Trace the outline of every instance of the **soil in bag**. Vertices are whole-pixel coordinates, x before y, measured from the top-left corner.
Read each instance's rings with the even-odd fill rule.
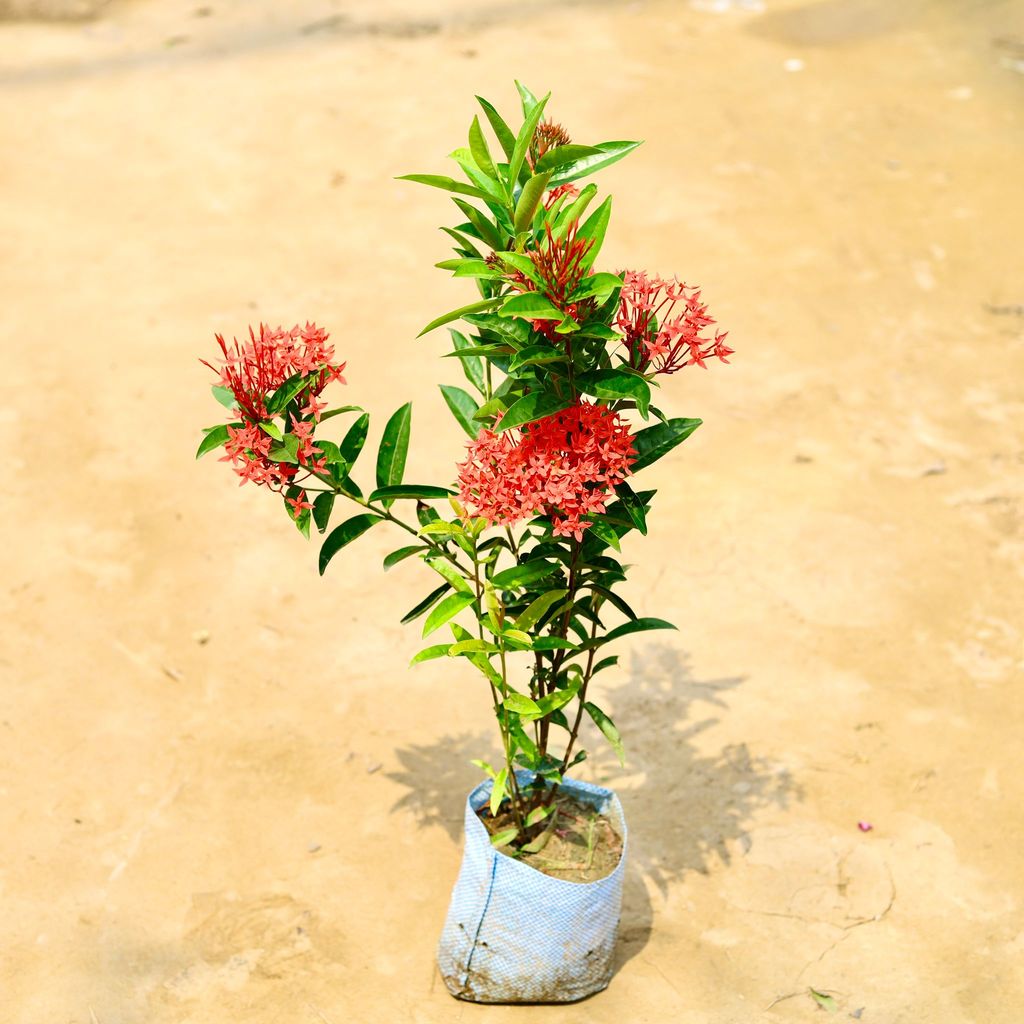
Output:
[[[593,807],[568,796],[555,799],[555,811],[542,823],[527,831],[525,842],[520,846],[510,843],[497,847],[500,853],[521,861],[549,876],[575,882],[592,882],[610,875],[621,859],[623,841],[607,817],[601,814]],[[506,801],[493,818],[486,805],[476,812],[492,837],[512,828],[515,824]]]

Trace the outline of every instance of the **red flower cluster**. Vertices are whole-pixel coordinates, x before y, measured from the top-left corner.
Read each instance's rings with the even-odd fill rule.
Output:
[[[707,307],[700,299],[700,290],[675,280],[667,280],[641,272],[626,271],[615,325],[625,336],[630,366],[640,370],[652,363],[656,373],[670,374],[686,366],[695,364],[706,368],[706,360],[713,356],[726,363],[733,350],[725,344],[726,333],[716,331],[713,337],[701,333],[716,321],[707,314]]]
[[[204,364],[218,373],[221,385],[231,391],[241,415],[241,426],[227,426],[228,438],[224,445],[226,455],[220,460],[231,462],[243,485],[250,481],[277,491],[293,485],[298,474],[304,469],[307,475],[326,472],[326,463],[320,450],[314,446],[313,431],[328,403],[318,401],[321,393],[332,380],[345,381],[342,375],[344,364],[334,364],[334,347],[327,344],[328,333],[312,323],[303,328],[273,329],[261,324],[258,338],[250,327],[250,341],[240,345],[236,339],[230,349],[219,334],[217,339],[224,356],[220,369],[203,360]],[[272,449],[279,443],[260,426],[273,420],[267,406],[270,396],[285,383],[298,375],[303,378],[303,386],[295,396],[299,404],[301,417],[291,413],[291,433],[298,441],[295,455],[299,464],[272,458]],[[295,518],[310,507],[304,491],[290,500]]]
[[[326,343],[328,333],[314,324],[307,323],[303,329],[297,325],[287,332],[280,328],[275,330],[261,323],[258,339],[250,326],[250,340],[242,345],[235,339],[231,351],[220,334],[215,337],[224,355],[223,364],[219,370],[204,359],[203,363],[219,374],[222,385],[232,391],[239,408],[248,420],[257,422],[268,417],[266,399],[286,381],[298,374],[308,376],[307,388],[299,394],[309,400],[315,399],[329,382],[336,379],[345,383],[342,373],[345,364],[333,365],[334,347]]]
[[[493,525],[508,525],[532,514],[552,515],[555,535],[581,537],[590,524],[580,517],[604,512],[613,486],[628,477],[635,452],[632,435],[627,424],[607,406],[583,402],[519,429],[498,434],[485,428],[468,446],[469,455],[458,467],[461,500],[470,515],[483,517]]]

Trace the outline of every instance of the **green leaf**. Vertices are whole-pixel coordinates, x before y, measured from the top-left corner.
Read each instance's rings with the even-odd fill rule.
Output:
[[[464,184],[448,176],[429,174],[409,174],[398,176],[396,180],[406,180],[431,186],[450,192],[486,200],[491,198],[487,192],[475,186]]]
[[[460,225],[459,230],[472,235],[473,231],[467,231],[467,227],[472,228],[477,237],[493,249],[503,249],[503,236],[500,229],[475,207],[463,200],[453,199],[455,203],[466,216],[469,222],[468,226]]]
[[[591,338],[596,338],[607,341],[619,341],[623,337],[620,333],[615,331],[606,325],[594,322],[591,322],[581,327],[581,337]]]
[[[508,125],[489,101],[477,95],[476,99],[483,109],[499,143],[506,157],[511,157],[515,146],[515,137]]]
[[[560,637],[542,636],[534,639],[532,648],[536,651],[565,650],[579,650],[579,645],[572,641]]]
[[[346,464],[350,467],[355,463],[362,449],[366,439],[369,423],[369,414],[364,413],[353,422],[339,446],[340,455]]]
[[[335,408],[322,413],[320,417],[320,423],[337,416],[353,411],[358,411],[362,412],[362,408],[355,405],[348,405]]]
[[[454,590],[466,594],[473,594],[471,586],[452,563],[443,557],[438,556],[425,559],[427,565],[448,581]]]
[[[572,296],[572,301],[578,301],[584,298],[593,297],[602,302],[609,297],[614,290],[622,286],[623,280],[621,276],[606,272],[602,272],[585,277]]]
[[[540,711],[537,704],[530,698],[513,690],[505,696],[502,705],[508,710],[518,714],[539,715]]]
[[[598,584],[590,584],[591,588],[597,593],[601,595],[632,621],[636,621],[639,618],[625,600],[611,590]]]
[[[417,653],[410,661],[410,665],[414,665],[427,660],[435,659],[447,656],[452,644],[440,644],[430,646]]]
[[[839,1007],[835,999],[830,995],[818,991],[810,987],[808,992],[812,999],[821,1007],[832,1013],[838,1012]]]
[[[464,390],[455,386],[439,385],[445,401],[457,422],[470,437],[476,438],[480,429],[479,425],[473,418],[477,411],[478,406],[476,401]]]
[[[518,271],[539,286],[543,286],[544,282],[531,259],[526,254],[511,252],[498,252],[498,257],[507,265]]]
[[[603,734],[612,746],[622,766],[625,766],[625,755],[621,737],[612,720],[596,705],[591,702],[586,702],[583,706]]]
[[[279,427],[272,421],[261,421],[258,425],[261,430],[277,442],[283,442],[284,437]]]
[[[529,649],[531,645],[531,639],[528,633],[514,627],[506,627],[501,630],[500,635],[502,639],[521,646],[525,649]]]
[[[637,453],[636,459],[630,468],[634,473],[656,461],[666,454],[692,434],[703,422],[699,419],[672,418],[666,423],[652,426],[639,431],[634,438],[634,447]]]
[[[451,588],[448,584],[444,583],[429,594],[401,618],[403,625],[416,619],[435,603],[444,594]]]
[[[508,198],[504,188],[504,182],[499,183],[495,178],[479,168],[470,149],[460,148],[448,155],[457,161],[474,186],[487,193],[490,198],[490,202],[503,205]]]
[[[361,514],[351,518],[337,527],[327,536],[320,550],[319,563],[319,573],[322,577],[328,564],[337,552],[363,534],[378,522],[382,521],[380,516],[369,514]]]
[[[547,844],[557,825],[558,815],[552,815],[547,825],[537,837],[522,847],[522,853],[540,853]],[[553,767],[540,767],[539,774],[545,778],[557,783],[561,781],[561,775],[557,770],[560,766],[557,762],[553,762]],[[551,762],[553,759],[546,758],[543,760]]]
[[[539,751],[535,743],[529,737],[519,721],[511,720],[509,729],[516,747],[522,752],[522,756],[516,759],[522,764],[532,770],[536,768],[539,761]]]
[[[397,549],[386,556],[383,562],[383,567],[386,572],[395,565],[417,553],[428,550],[427,545],[410,545]]]
[[[514,222],[514,231],[518,234],[529,229],[533,222],[534,216],[541,201],[551,176],[550,172],[533,175],[527,182],[523,188],[515,209]]]
[[[592,246],[582,261],[582,265],[588,268],[592,266],[603,242],[610,218],[612,200],[609,195],[602,203],[590,216],[579,229],[576,235],[577,239],[590,239],[594,241]]]
[[[457,592],[449,595],[445,598],[430,612],[424,625],[422,636],[425,637],[447,622],[475,601],[475,597],[471,594]]]
[[[497,774],[493,783],[489,803],[489,807],[492,817],[497,815],[498,811],[506,793],[506,788],[508,777],[508,771],[507,767],[503,767]]]
[[[542,392],[533,392],[522,397],[510,406],[498,425],[498,433],[538,420],[567,408],[571,403],[569,399]]]
[[[537,126],[543,114],[544,108],[550,96],[550,92],[539,102],[534,101],[529,113],[524,113],[525,120],[518,134],[513,152],[509,160],[509,181],[513,188],[519,177],[526,155],[533,140]]]
[[[208,429],[196,452],[196,459],[198,459],[210,451],[220,447],[229,440],[228,425],[218,425]]]
[[[496,774],[494,769],[489,763],[479,759],[474,759],[469,762],[483,771],[491,778],[495,778]]]
[[[293,464],[298,464],[298,459],[297,455],[299,440],[295,434],[285,434],[283,444],[271,446],[269,453],[269,458],[278,462],[287,462]]]
[[[282,384],[270,397],[267,401],[267,411],[273,414],[279,413],[300,393],[309,386],[309,379],[304,374],[297,374]]]
[[[565,352],[548,343],[537,345],[529,346],[514,354],[509,363],[509,369],[514,370],[526,365],[542,365],[557,362],[563,362],[568,361]]]
[[[401,498],[426,500],[445,498],[456,493],[450,489],[432,485],[400,484],[398,485],[377,488],[368,497],[367,501],[388,501]]]
[[[531,827],[546,819],[555,810],[554,806],[539,806],[530,811],[525,820],[526,827]]]
[[[642,416],[646,416],[650,401],[650,387],[646,380],[640,375],[621,369],[606,369],[588,372],[576,378],[577,385],[584,394],[606,399],[630,399],[636,402],[637,408]]]
[[[562,600],[569,592],[564,589],[557,589],[546,592],[538,597],[519,615],[514,624],[517,629],[526,631],[530,629],[549,611],[552,606]]]
[[[449,657],[455,657],[466,654],[478,654],[483,653],[487,654],[499,652],[499,648],[495,645],[480,639],[471,638],[452,644],[448,653]]]
[[[490,840],[492,847],[499,848],[507,845],[515,839],[518,834],[518,828],[512,827],[491,836]]]
[[[453,260],[446,260],[436,264],[436,268],[452,270],[455,278],[474,278],[496,280],[501,280],[504,275],[497,269],[481,259],[464,258]]]
[[[538,161],[534,169],[536,174],[547,171],[557,172],[556,177],[560,179],[565,172],[559,169],[588,157],[600,157],[604,152],[594,147],[572,144],[566,144],[554,148],[545,153]]]
[[[499,398],[492,398],[478,409],[472,418],[476,421],[481,422],[489,420],[501,413],[505,412],[507,407],[504,402]]]
[[[505,301],[503,297],[496,297],[475,302],[446,313],[432,321],[420,331],[417,337],[421,337],[438,327],[457,320],[467,314],[476,313],[491,309]]]
[[[460,255],[482,258],[482,255],[473,243],[466,237],[453,228],[442,226],[439,229],[447,234],[457,243],[458,247],[456,250]]]
[[[660,629],[677,630],[676,626],[662,619],[651,617],[642,617],[623,624],[609,631],[601,640],[606,643],[632,633]]]
[[[462,363],[463,370],[468,380],[481,394],[485,394],[485,379],[482,360],[478,354],[474,353],[474,344],[464,335],[453,328],[448,328],[458,357]]]
[[[218,385],[214,385],[211,390],[213,395],[218,402],[226,408],[230,410],[234,409],[236,404],[236,400],[234,395],[230,388]]]
[[[583,156],[567,166],[561,166],[555,175],[552,184],[558,186],[592,174],[620,160],[643,143],[636,141],[612,141],[597,144],[588,155]]]
[[[474,117],[469,132],[470,151],[475,163],[484,174],[493,179],[497,178],[497,173],[479,122],[478,117]]]
[[[521,98],[523,113],[524,117],[528,116],[532,110],[536,107],[538,101],[531,91],[516,79],[515,84]]]
[[[391,487],[401,484],[404,472],[409,441],[411,418],[411,403],[406,403],[393,414],[386,424],[378,451],[376,467],[376,481],[378,488]],[[385,504],[389,503],[389,499],[385,499]]]
[[[647,528],[644,504],[632,489],[628,483],[620,483],[614,488],[623,507],[636,527],[642,535],[647,535]]]
[[[560,241],[573,223],[577,222],[597,193],[597,186],[592,183],[586,186],[570,205],[564,208],[558,216],[553,236],[556,241]]]
[[[578,677],[571,685],[563,689],[557,690],[544,696],[537,701],[538,708],[540,713],[539,717],[544,717],[558,710],[570,702],[576,695],[582,682]]]
[[[545,296],[537,292],[527,292],[508,297],[499,312],[502,317],[520,317],[533,320],[538,319],[561,321],[565,317],[565,313],[557,307]]]
[[[548,576],[560,568],[559,563],[537,559],[501,571],[495,574],[490,581],[496,589],[507,590],[525,586]]]
[[[438,519],[437,521],[432,521],[421,526],[419,533],[426,536],[441,536],[450,537],[464,532],[459,524]]]
[[[313,503],[312,517],[320,534],[325,531],[329,522],[334,502],[336,496],[334,492],[327,492],[325,491],[317,496]]]

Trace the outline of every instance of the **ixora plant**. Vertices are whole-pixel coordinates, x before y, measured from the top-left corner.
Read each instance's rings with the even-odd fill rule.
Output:
[[[251,330],[247,341],[221,346],[215,395],[231,412],[231,422],[207,429],[198,454],[220,449],[239,477],[282,495],[285,511],[304,535],[326,532],[338,507],[350,503],[360,508],[328,533],[318,556],[321,574],[341,549],[371,529],[396,526],[409,540],[384,559],[385,570],[416,557],[434,577],[432,589],[401,621],[424,619],[422,635],[432,641],[411,660],[460,659],[481,676],[481,695],[495,713],[503,753],[500,763],[475,762],[487,776],[467,799],[465,856],[441,940],[438,962],[452,994],[479,1001],[569,1001],[599,990],[610,980],[627,832],[620,805],[612,791],[570,779],[567,773],[587,756],[579,744],[582,724],[592,721],[622,759],[623,745],[613,721],[594,699],[594,677],[617,664],[607,647],[638,631],[673,628],[662,619],[638,616],[616,591],[627,571],[617,557],[627,533],[645,533],[654,490],[634,490],[630,480],[687,438],[702,421],[667,417],[652,403],[652,391],[666,375],[731,354],[695,287],[637,272],[609,273],[593,269],[609,222],[611,198],[596,204],[597,186],[576,184],[631,152],[638,142],[574,145],[563,127],[544,118],[547,103],[519,85],[524,121],[514,132],[486,99],[479,101],[498,145],[489,147],[477,117],[469,129],[469,146],[451,154],[467,180],[416,174],[404,178],[451,192],[461,221],[443,229],[454,241],[456,256],[437,266],[475,282],[480,299],[431,321],[420,334],[461,319],[469,329],[451,329],[454,365],[460,365],[473,391],[441,384],[444,400],[470,440],[450,487],[404,481],[412,408],[406,403],[388,419],[377,454],[373,487],[355,482],[370,418],[357,406],[332,407],[324,396],[330,385],[346,383],[325,331],[316,326]],[[355,417],[338,442],[323,437],[328,420],[348,413]]]

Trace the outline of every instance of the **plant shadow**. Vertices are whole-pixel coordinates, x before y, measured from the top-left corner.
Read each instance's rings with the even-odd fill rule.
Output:
[[[641,951],[649,939],[654,915],[653,892],[665,899],[672,884],[681,881],[689,872],[708,873],[715,864],[728,865],[737,848],[744,851],[749,845],[748,834],[757,812],[771,807],[784,808],[801,794],[784,767],[752,754],[745,743],[729,744],[708,752],[699,740],[728,709],[727,695],[745,681],[740,676],[703,680],[695,678],[687,654],[667,644],[650,644],[634,651],[619,683],[601,687],[604,677],[597,677],[597,700],[612,714],[628,748],[625,771],[595,728],[583,737],[590,751],[584,776],[615,787],[623,802],[631,829],[618,954],[620,966]],[[465,795],[480,780],[480,772],[468,762],[491,751],[494,739],[482,733],[465,733],[397,750],[401,769],[386,774],[405,789],[391,811],[411,811],[421,827],[439,825],[457,842],[461,839]]]
[[[700,679],[694,675],[688,654],[668,644],[656,643],[634,650],[621,681],[601,691],[600,700],[607,705],[626,744],[626,769],[621,769],[612,750],[597,736],[591,736],[589,763],[598,780],[614,785],[624,803],[631,829],[619,947],[619,966],[641,951],[650,937],[654,913],[653,892],[665,899],[672,884],[679,882],[690,872],[708,874],[716,864],[728,865],[736,851],[749,849],[749,831],[759,810],[785,807],[801,793],[784,766],[751,753],[746,743],[730,743],[716,749],[699,740],[729,710],[727,695],[745,682],[742,676]]]

